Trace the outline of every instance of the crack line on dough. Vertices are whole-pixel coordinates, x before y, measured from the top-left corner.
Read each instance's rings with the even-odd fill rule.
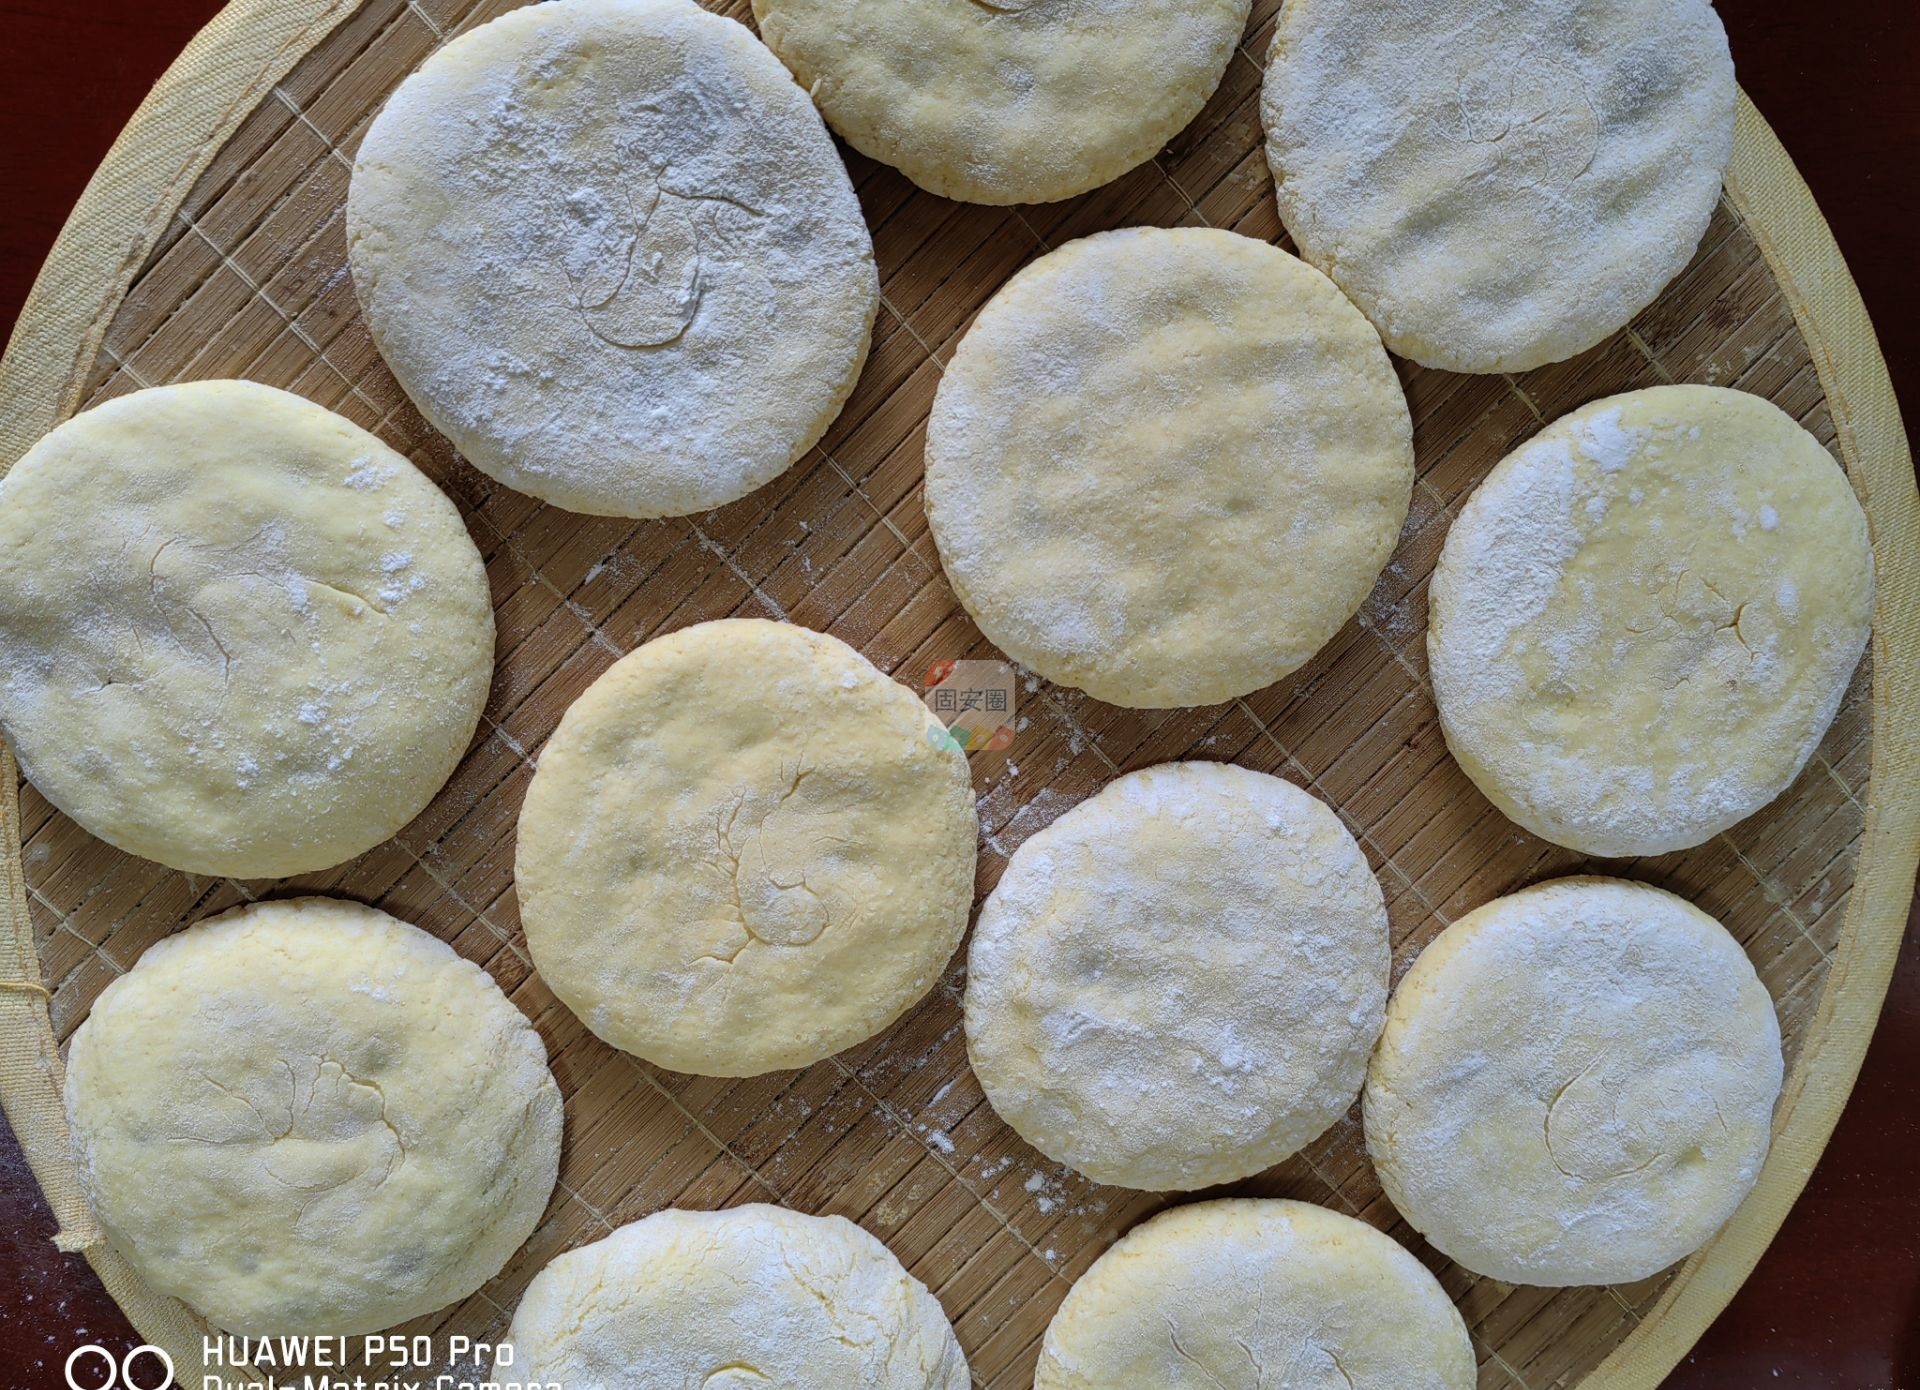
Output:
[[[818,768],[806,766],[803,760],[797,760],[791,779],[746,838],[745,845],[735,843],[733,832],[750,793],[745,788],[736,792],[732,807],[723,817],[716,811],[716,845],[722,859],[737,924],[747,936],[731,953],[706,952],[695,959],[714,960],[730,967],[749,945],[804,947],[814,944],[831,924],[831,915],[821,894],[808,882],[804,870],[795,882],[781,882],[766,864],[764,844],[767,822],[793,797]],[[752,926],[742,893],[740,876],[748,853],[754,849],[760,850],[760,875],[778,892],[804,891],[820,908],[821,924],[812,936],[800,941],[779,942],[766,937]],[[815,841],[833,842],[835,837],[817,837]]]
[[[1181,1342],[1174,1322],[1171,1316],[1163,1314],[1163,1318],[1166,1323],[1169,1341],[1173,1349],[1181,1358],[1194,1366],[1214,1385],[1221,1390],[1229,1390],[1225,1383],[1202,1361],[1188,1352]]]
[[[1569,1170],[1560,1162],[1552,1140],[1552,1124],[1555,1112],[1569,1090],[1597,1067],[1606,1055],[1604,1050],[1557,1088],[1547,1105],[1542,1118],[1543,1141],[1550,1160],[1555,1168],[1564,1176],[1575,1181],[1581,1181],[1578,1175]]]

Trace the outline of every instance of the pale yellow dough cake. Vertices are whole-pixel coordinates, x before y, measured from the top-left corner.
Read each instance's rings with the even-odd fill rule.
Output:
[[[1599,400],[1556,421],[1498,463],[1459,512],[1431,580],[1428,649],[1438,711],[1449,747],[1482,791],[1509,817],[1550,841],[1597,856],[1655,855],[1699,844],[1762,808],[1794,782],[1830,724],[1867,642],[1873,606],[1872,560],[1865,515],[1840,468],[1815,438],[1769,401],[1737,391],[1674,385]]]
[[[942,564],[957,596],[994,644],[1036,673],[1119,705],[1157,708],[1215,703],[1258,689],[1302,666],[1358,609],[1392,552],[1408,510],[1414,473],[1410,416],[1400,384],[1374,330],[1325,276],[1274,246],[1222,230],[1135,228],[1080,239],[1034,261],[998,291],[963,337],[938,386],[926,434],[926,510]]]
[[[31,448],[0,485],[0,724],[37,790],[87,830],[124,850],[191,873],[252,878],[293,875],[336,865],[386,840],[422,810],[450,776],[469,743],[489,690],[495,632],[483,562],[453,503],[406,458],[351,422],[291,393],[244,381],[201,381],[132,392],[73,417]]]
[[[1709,0],[1288,0],[1279,12],[1260,104],[1281,216],[1304,258],[1332,276],[1377,326],[1390,349],[1428,366],[1470,372],[1516,371],[1574,356],[1624,326],[1687,264],[1708,225],[1732,150],[1736,85],[1725,32]]]
[[[515,873],[522,917],[535,963],[552,990],[603,1040],[675,1071],[739,1077],[807,1065],[877,1033],[933,987],[964,934],[971,901],[978,827],[967,761],[923,703],[838,639],[785,623],[722,619],[654,639],[612,666],[571,706],[542,752],[520,816]]]
[[[901,170],[918,185],[936,194],[986,205],[1046,202],[1070,197],[1110,181],[1152,157],[1202,109],[1227,69],[1248,19],[1249,0],[805,0],[752,0],[761,35],[814,97],[832,128],[857,150]]]
[[[1390,956],[1384,893],[1359,846],[1331,809],[1283,779],[1227,764],[1186,762],[1151,767],[1123,776],[1022,843],[980,914],[970,949],[964,1015],[969,1060],[999,1116],[1041,1152],[1101,1182],[1157,1190],[1190,1190],[1250,1176],[1286,1159],[1332,1126],[1354,1104],[1383,1018]]]
[[[1472,1390],[1477,1380],[1476,1358],[1465,1324],[1440,1284],[1415,1257],[1371,1225],[1317,1206],[1290,1200],[1228,1199],[1171,1208],[1132,1230],[1096,1261],[1071,1289],[1045,1333],[1033,1390],[1212,1390],[1262,1386],[1288,1390]]]
[[[968,1390],[968,1363],[938,1301],[881,1242],[843,1217],[807,1215],[760,1203],[715,1212],[664,1210],[554,1259],[527,1287],[507,1333],[514,1357],[495,1366],[500,1382],[564,1385],[569,1390],[668,1390]]]
[[[1442,1252],[1474,1272],[1508,1282],[1550,1286],[1630,1283],[1650,1276],[1697,1249],[1727,1220],[1759,1175],[1785,1070],[1773,1001],[1740,946],[1719,923],[1681,899],[1645,884],[1590,876],[1545,883],[1493,901],[1454,922],[1422,952],[1395,991],[1365,1085],[1364,1122],[1368,1150],[1392,1204]]]
[[[395,90],[358,147],[347,202],[348,251],[355,289],[380,352],[416,405],[478,468],[507,485],[574,511],[635,517],[692,514],[738,498],[784,471],[821,437],[851,390],[865,358],[879,293],[871,240],[844,166],[818,114],[778,61],[743,25],[683,0],[555,0],[514,10],[451,39]]]
[[[80,1183],[113,1244],[154,1291],[179,1298],[218,1328],[247,1337],[346,1336],[374,1332],[463,1300],[498,1272],[539,1221],[557,1177],[563,1105],[539,1036],[485,972],[427,933],[357,903],[315,898],[252,904],[163,939],[101,993],[71,1044],[65,1095]]]

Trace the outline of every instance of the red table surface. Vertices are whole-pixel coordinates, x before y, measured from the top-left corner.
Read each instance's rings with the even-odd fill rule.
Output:
[[[1853,1097],[1812,1180],[1755,1273],[1667,1384],[1670,1390],[1920,1390],[1920,956],[1918,903],[1882,1020]],[[1920,5],[1908,0],[1720,0],[1741,81],[1781,137],[1827,216],[1872,314],[1908,420],[1920,409],[1920,239]],[[46,252],[92,171],[151,83],[220,4],[210,0],[0,0],[0,187],[10,190],[0,213],[0,315],[11,326]],[[88,1341],[125,1351],[139,1341],[82,1259],[52,1249],[52,1218],[9,1130],[0,1123],[0,1386],[7,1390],[61,1390],[67,1352]]]

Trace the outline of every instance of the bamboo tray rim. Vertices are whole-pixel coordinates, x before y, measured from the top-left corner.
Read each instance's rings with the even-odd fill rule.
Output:
[[[1807,1040],[1786,1081],[1772,1147],[1757,1184],[1726,1227],[1684,1264],[1637,1326],[1581,1384],[1585,1390],[1653,1390],[1685,1355],[1751,1272],[1812,1172],[1852,1088],[1892,975],[1920,862],[1920,509],[1909,446],[1885,363],[1857,288],[1810,192],[1784,148],[1743,90],[1726,189],[1789,303],[1834,419],[1837,446],[1868,513],[1876,565],[1871,772],[1858,869],[1845,920]],[[0,475],[44,433],[72,413],[101,354],[111,317],[198,178],[244,120],[300,61],[361,7],[362,0],[233,0],[194,38],[140,106],[90,180],[36,279],[0,363]],[[0,1100],[59,1222],[61,1248],[81,1250],[142,1335],[162,1347],[199,1349],[199,1331],[178,1302],[158,1296],[102,1241],[77,1185],[61,1098],[63,1075],[29,914],[20,834],[18,768],[9,749],[0,748],[0,840],[9,931],[0,937]]]

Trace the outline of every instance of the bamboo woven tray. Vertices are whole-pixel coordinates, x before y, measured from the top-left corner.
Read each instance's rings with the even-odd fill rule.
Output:
[[[499,669],[477,739],[448,788],[395,840],[336,870],[282,883],[191,878],[114,851],[52,810],[0,755],[0,828],[11,930],[0,939],[0,1095],[72,1248],[82,1249],[135,1323],[197,1385],[202,1325],[148,1288],[104,1245],[75,1187],[59,1100],[61,1048],[104,985],[179,925],[263,895],[324,892],[368,901],[440,935],[491,972],[543,1033],[568,1104],[561,1184],[531,1243],[481,1293],[408,1329],[497,1338],[528,1279],[556,1252],[663,1207],[768,1201],[856,1218],[940,1295],[982,1387],[1027,1387],[1044,1325],[1072,1281],[1124,1230],[1166,1199],[1089,1183],[1039,1157],[997,1120],[965,1065],[956,966],[928,1000],[879,1038],[804,1071],[731,1082],[672,1074],[606,1048],[558,1004],[529,966],[510,877],[514,821],[535,754],[570,701],[617,657],[657,633],[708,618],[770,615],[836,633],[909,684],[939,658],[993,655],[944,583],[921,509],[923,424],[942,363],[979,305],[1022,263],[1072,237],[1125,224],[1210,224],[1285,243],[1259,145],[1257,86],[1276,0],[1262,0],[1218,95],[1155,162],[1070,203],[1003,210],[949,203],[858,155],[848,161],[875,238],[885,299],[860,387],[821,445],[786,475],[737,504],[694,518],[636,523],[566,514],[491,483],[421,420],[380,361],[358,314],[344,259],[343,204],[355,144],[389,90],[448,36],[511,7],[511,0],[237,0],[194,41],[127,128],[71,217],[0,364],[0,466],[72,411],[150,383],[236,375],[291,388],[367,426],[413,458],[457,500],[487,561],[499,626]],[[1232,1191],[1311,1199],[1382,1225],[1433,1265],[1471,1325],[1485,1390],[1655,1386],[1747,1275],[1803,1184],[1851,1087],[1897,951],[1920,842],[1920,510],[1888,376],[1857,293],[1812,199],[1758,113],[1743,98],[1728,191],[1690,268],[1627,329],[1577,359],[1518,376],[1462,377],[1399,364],[1412,406],[1420,479],[1400,549],[1359,617],[1293,678],[1226,706],[1163,713],[1120,710],[1043,683],[1020,695],[1024,727],[1010,750],[973,758],[983,828],[978,891],[987,892],[1021,839],[1120,772],[1179,756],[1230,760],[1298,781],[1339,808],[1381,874],[1400,968],[1463,909],[1588,861],[1529,837],[1492,810],[1445,753],[1424,673],[1425,584],[1455,505],[1501,455],[1550,419],[1593,397],[1670,380],[1719,383],[1766,395],[1805,423],[1846,465],[1871,517],[1880,588],[1873,649],[1808,771],[1778,804],[1697,850],[1607,867],[1674,889],[1722,920],[1746,946],[1778,1004],[1791,1068],[1772,1153],[1756,1190],[1712,1245],[1675,1270],[1634,1286],[1546,1291],[1471,1277],[1427,1247],[1380,1195],[1353,1115],[1296,1158]],[[746,21],[746,0],[714,5]]]

